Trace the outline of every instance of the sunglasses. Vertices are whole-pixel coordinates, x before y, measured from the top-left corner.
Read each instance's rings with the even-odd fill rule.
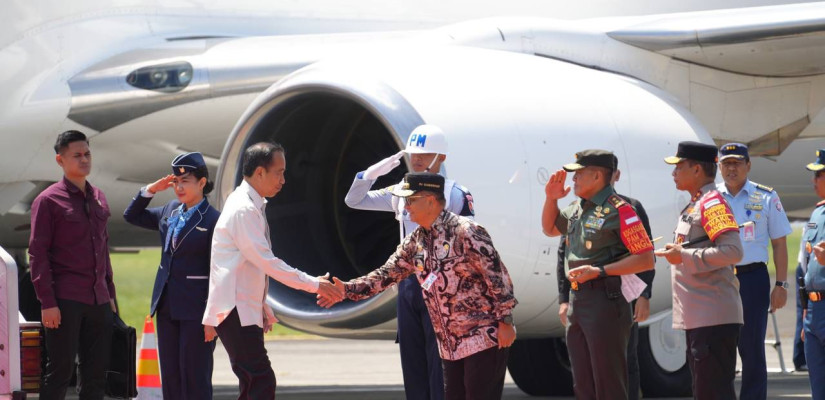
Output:
[[[405,197],[405,200],[406,204],[411,205],[417,201],[417,199],[428,197],[431,197],[428,195],[415,195],[411,196]]]

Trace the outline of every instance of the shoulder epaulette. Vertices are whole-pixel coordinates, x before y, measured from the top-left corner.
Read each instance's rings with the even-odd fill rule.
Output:
[[[629,205],[626,201],[616,194],[611,194],[613,195],[609,196],[608,201],[617,209],[622,206],[627,205]]]
[[[756,183],[755,182],[755,186],[759,189],[765,191],[769,193],[774,191],[774,189],[773,188],[762,184]]]
[[[470,194],[469,189],[462,185],[455,184],[454,187],[461,191],[464,194]]]

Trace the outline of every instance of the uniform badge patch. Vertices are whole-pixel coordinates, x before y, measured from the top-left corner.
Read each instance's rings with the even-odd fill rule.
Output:
[[[744,207],[745,207],[746,210],[760,211],[763,210],[763,205],[760,203],[746,203]]]
[[[597,229],[601,229],[605,221],[605,219],[603,218],[599,218],[595,216],[589,216],[586,221],[584,225],[586,228]]]

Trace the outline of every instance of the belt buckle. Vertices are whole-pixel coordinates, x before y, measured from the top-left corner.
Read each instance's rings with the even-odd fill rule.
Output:
[[[808,295],[810,301],[814,302],[818,302],[822,300],[822,293],[818,292],[809,292]]]
[[[575,291],[577,291],[579,290],[579,286],[577,282],[575,281],[571,281],[571,289]]]

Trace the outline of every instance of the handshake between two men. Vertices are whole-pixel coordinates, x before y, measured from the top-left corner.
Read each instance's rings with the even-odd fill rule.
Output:
[[[317,304],[324,308],[329,308],[333,305],[343,300],[346,292],[344,284],[341,280],[333,276],[331,282],[329,272],[323,276],[319,276],[319,286],[316,294],[317,298]]]

